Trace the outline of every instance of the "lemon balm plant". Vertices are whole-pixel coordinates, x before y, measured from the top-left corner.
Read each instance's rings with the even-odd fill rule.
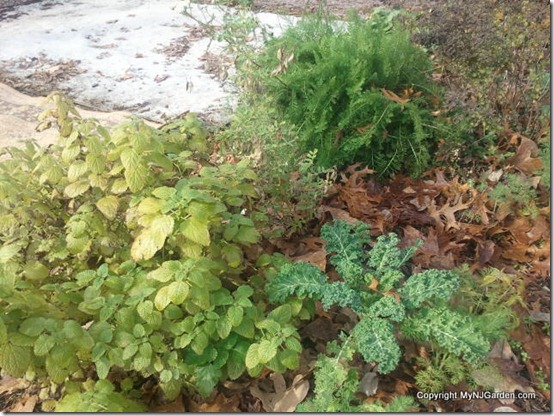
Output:
[[[245,283],[245,277],[264,273],[272,268],[271,258],[250,259],[244,250],[261,238],[249,214],[256,192],[253,183],[257,175],[244,163],[212,165],[208,161],[206,131],[192,114],[159,130],[134,119],[109,131],[93,120],[83,120],[65,97],[55,94],[51,98],[57,105],[45,113],[44,123],[56,122],[60,130],[60,143],[45,149],[29,142],[25,148],[7,148],[0,164],[0,366],[5,374],[50,380],[58,385],[91,375],[105,380],[113,369],[146,377],[155,376],[169,399],[187,386],[207,395],[221,379],[235,379],[247,371],[254,376],[267,367],[276,372],[297,367],[300,348],[293,320],[308,315],[300,302],[289,302],[269,313],[262,295],[254,296],[256,287]]]

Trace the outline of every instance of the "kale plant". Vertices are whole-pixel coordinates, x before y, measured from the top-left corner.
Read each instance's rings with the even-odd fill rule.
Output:
[[[327,310],[334,305],[351,308],[360,318],[348,337],[365,361],[377,363],[377,370],[383,374],[389,373],[397,367],[402,354],[397,338],[401,336],[423,343],[430,343],[435,350],[447,352],[470,363],[476,363],[485,357],[490,347],[488,337],[481,329],[475,315],[454,310],[447,303],[457,291],[460,285],[460,277],[453,271],[431,269],[408,276],[406,264],[418,247],[399,248],[399,238],[394,233],[378,237],[372,249],[368,250],[369,242],[368,225],[361,223],[352,225],[342,221],[337,221],[330,225],[326,224],[321,231],[322,237],[327,242],[326,251],[331,254],[330,261],[343,280],[330,283],[322,271],[307,262],[284,265],[280,271],[267,285],[268,298],[273,302],[282,302],[291,295],[304,296],[321,301],[323,308]]]

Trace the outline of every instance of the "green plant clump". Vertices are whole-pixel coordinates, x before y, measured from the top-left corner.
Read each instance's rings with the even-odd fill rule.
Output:
[[[82,412],[142,412],[146,411],[145,406],[138,402],[131,400],[122,394],[115,391],[114,387],[108,380],[99,380],[92,388],[88,389],[84,392],[76,392],[65,395],[61,401],[56,406],[55,411],[67,413]]]
[[[239,378],[246,370],[254,376],[266,368],[279,372],[298,366],[299,336],[292,323],[295,317],[309,317],[301,302],[289,302],[268,313],[262,293],[256,294],[255,281],[272,268],[272,258],[249,259],[244,251],[261,237],[249,214],[256,192],[252,183],[257,177],[245,162],[216,165],[208,163],[206,132],[192,114],[160,131],[135,120],[119,125],[111,133],[94,120],[82,120],[68,101],[60,95],[52,95],[57,107],[46,112],[44,123],[53,115],[60,129],[60,143],[45,149],[29,142],[25,148],[6,148],[0,169],[0,366],[5,374],[63,383],[92,374],[105,380],[113,370],[157,378],[168,399],[176,396],[182,387],[190,387],[207,396],[220,380]],[[250,275],[250,285],[244,281]]]
[[[346,26],[318,17],[304,19],[281,36],[270,41],[256,61],[258,69],[252,73],[258,78],[262,93],[281,111],[284,120],[297,127],[303,152],[317,149],[317,164],[327,168],[335,165],[343,166],[360,162],[376,170],[379,175],[387,176],[400,170],[417,176],[428,166],[435,141],[432,125],[436,89],[430,78],[432,64],[425,51],[412,43],[407,32],[394,23],[395,12],[377,11],[368,21],[353,15]]]
[[[322,271],[311,264],[302,262],[284,265],[276,276],[268,282],[266,288],[271,302],[282,302],[292,295],[320,300],[325,311],[334,305],[351,308],[358,316],[359,320],[344,342],[351,342],[366,362],[377,363],[378,372],[385,374],[394,370],[398,366],[402,353],[396,337],[400,336],[430,345],[437,351],[443,351],[473,364],[481,363],[490,349],[489,336],[486,330],[487,324],[470,313],[455,310],[447,304],[460,287],[460,277],[456,272],[433,269],[407,276],[405,272],[407,263],[417,247],[399,249],[399,238],[394,233],[379,237],[371,250],[365,248],[369,241],[368,226],[363,223],[349,224],[343,221],[336,221],[331,225],[326,224],[320,233],[326,242],[326,251],[331,254],[330,261],[343,280],[330,282]],[[334,372],[331,379],[341,379]]]

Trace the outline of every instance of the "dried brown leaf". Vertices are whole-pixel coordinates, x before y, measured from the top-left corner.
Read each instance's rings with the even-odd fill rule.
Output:
[[[290,387],[286,389],[286,384],[282,375],[277,373],[271,373],[270,378],[274,385],[274,392],[263,392],[257,384],[253,385],[250,390],[253,396],[259,398],[262,402],[264,409],[268,412],[293,412],[299,403],[303,401],[307,394],[309,389],[309,382],[304,379],[302,375],[297,375],[294,379]]]

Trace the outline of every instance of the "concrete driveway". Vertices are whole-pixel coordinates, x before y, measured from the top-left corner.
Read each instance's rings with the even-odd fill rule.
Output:
[[[0,87],[0,121],[12,120],[11,132],[0,126],[0,140],[10,140],[4,136],[19,137],[28,133],[15,134],[21,129],[13,119],[22,111],[12,106],[22,98],[6,85],[29,96],[40,95],[44,96],[55,90],[61,90],[83,107],[100,111],[126,111],[156,122],[161,122],[188,111],[197,112],[216,121],[221,120],[225,108],[233,105],[233,86],[226,77],[232,69],[232,58],[224,52],[224,43],[214,41],[197,19],[221,27],[226,9],[218,6],[189,4],[178,0],[120,0],[26,1],[0,0],[0,82],[7,84]],[[255,15],[259,22],[277,34],[294,19],[269,13],[260,13]],[[30,122],[30,113],[28,108],[20,121]],[[185,5],[194,18],[182,14]]]

